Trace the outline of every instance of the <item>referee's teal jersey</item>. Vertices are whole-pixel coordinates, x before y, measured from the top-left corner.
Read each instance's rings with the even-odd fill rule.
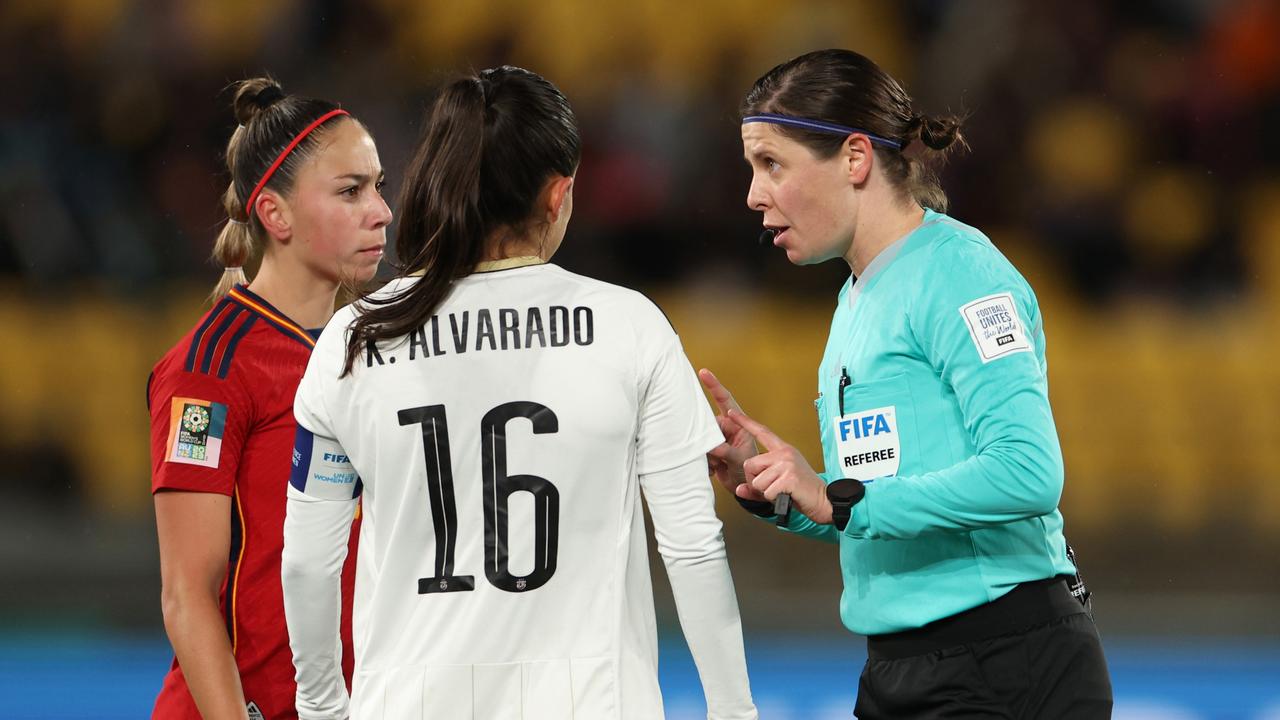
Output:
[[[866,492],[843,533],[793,512],[788,530],[839,543],[844,586],[840,616],[849,630],[868,635],[910,630],[999,598],[1020,583],[1076,572],[1067,552],[1058,505],[1063,483],[1063,462],[1048,397],[1043,325],[1036,298],[1027,282],[981,231],[927,209],[921,226],[880,253],[856,280],[841,289],[818,379],[817,410],[827,481],[848,477],[866,482]]]

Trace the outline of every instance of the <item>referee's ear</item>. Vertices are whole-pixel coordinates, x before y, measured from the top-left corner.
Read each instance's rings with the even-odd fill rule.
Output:
[[[868,178],[874,161],[874,154],[870,139],[863,133],[853,133],[847,137],[841,149],[841,159],[847,163],[847,174],[850,184],[857,186],[863,185]]]

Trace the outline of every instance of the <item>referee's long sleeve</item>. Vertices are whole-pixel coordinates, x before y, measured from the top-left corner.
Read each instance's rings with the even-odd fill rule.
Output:
[[[659,551],[664,561],[673,591],[680,622],[702,682],[710,720],[754,720],[759,716],[752,700],[747,673],[739,610],[723,541],[722,526],[714,511],[714,496],[706,475],[706,460],[701,456],[693,461],[667,470],[642,474],[640,480],[653,522]]]
[[[349,698],[342,673],[341,614],[341,575],[357,500],[323,500],[310,497],[289,485],[282,560],[282,581],[285,612],[297,681],[296,705],[300,720],[344,720],[349,715]]]
[[[868,484],[866,498],[855,506],[846,533],[853,537],[896,540],[911,539],[928,533],[979,530],[1045,516],[1057,510],[1064,483],[1063,459],[1048,395],[1047,366],[1042,355],[1045,343],[1041,318],[1032,290],[1007,262],[986,245],[956,241],[940,244],[931,261],[947,270],[947,281],[925,284],[907,318],[908,328],[937,377],[927,384],[916,383],[919,398],[943,391],[953,399],[954,406],[913,405],[917,426],[934,432],[961,417],[971,450],[956,446],[957,462],[928,471],[880,478]],[[1001,298],[1016,319],[1017,333],[1024,349],[992,359],[984,357],[960,308],[982,297]],[[946,434],[922,436],[946,445]],[[935,415],[922,414],[932,408]]]

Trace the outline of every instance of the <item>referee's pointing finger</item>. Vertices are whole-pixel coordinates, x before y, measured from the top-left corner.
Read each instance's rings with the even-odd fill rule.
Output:
[[[728,415],[750,434],[769,451],[777,450],[787,446],[787,443],[776,435],[764,425],[752,419],[737,408],[728,410]]]
[[[727,413],[731,410],[742,410],[732,395],[709,369],[704,368],[698,371],[699,379],[710,394],[722,413]]]

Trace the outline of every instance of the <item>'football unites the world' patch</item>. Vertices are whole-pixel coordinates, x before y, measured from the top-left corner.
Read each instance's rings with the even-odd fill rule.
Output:
[[[1001,293],[978,299],[961,307],[960,312],[964,318],[973,341],[984,364],[1001,357],[1019,352],[1027,352],[1032,349],[1025,333],[1025,326],[1019,316],[1012,295],[1008,293]]]
[[[174,397],[172,403],[170,428],[165,461],[214,468],[218,467],[227,414],[227,406],[221,403],[191,398]]]

